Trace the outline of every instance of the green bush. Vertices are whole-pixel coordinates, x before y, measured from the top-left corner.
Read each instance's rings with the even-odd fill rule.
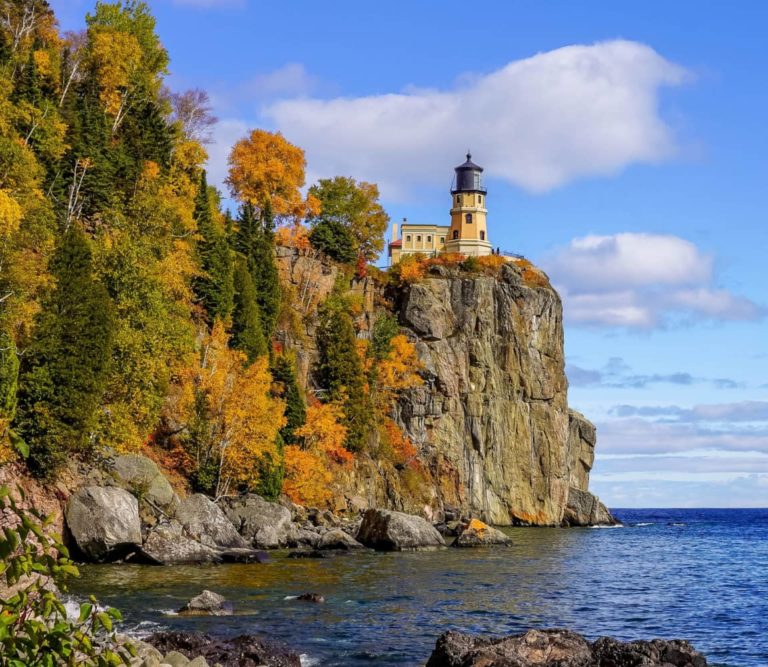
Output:
[[[79,571],[70,559],[60,537],[49,532],[52,516],[47,518],[35,510],[23,510],[4,485],[0,490],[0,510],[9,520],[0,535],[0,574],[9,590],[0,601],[0,667],[108,666],[129,664],[137,651],[129,644],[119,642],[114,629],[114,622],[121,620],[120,612],[99,607],[94,598],[81,605],[77,620],[69,619],[59,594],[52,582],[62,589],[68,576],[79,576]]]

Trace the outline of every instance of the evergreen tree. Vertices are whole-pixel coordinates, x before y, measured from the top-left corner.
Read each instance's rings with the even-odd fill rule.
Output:
[[[312,246],[340,263],[350,263],[355,261],[358,255],[354,237],[347,227],[338,220],[330,219],[323,219],[313,226],[310,232],[309,237]]]
[[[16,413],[19,360],[15,347],[9,336],[3,334],[0,338],[0,437],[5,426],[12,421]]]
[[[30,50],[27,62],[21,70],[17,78],[12,98],[14,102],[26,101],[35,106],[39,106],[42,100],[42,93],[41,89],[40,78],[34,58],[34,51]]]
[[[321,381],[327,392],[328,400],[340,402],[343,406],[345,415],[344,422],[348,429],[346,448],[352,451],[361,451],[365,446],[372,421],[372,408],[369,397],[366,391],[363,367],[355,345],[356,338],[352,318],[341,303],[333,298],[322,307],[320,326],[318,332],[318,346],[320,354],[319,372]]]
[[[272,214],[267,206],[258,216],[252,204],[244,204],[238,220],[238,229],[235,239],[235,247],[246,258],[256,291],[264,338],[269,342],[274,332],[280,307],[281,296],[278,273],[274,253],[274,234]]]
[[[247,356],[249,362],[268,353],[268,346],[264,337],[256,291],[246,261],[239,257],[235,263],[234,274],[234,305],[232,317],[232,346],[244,352]]]
[[[285,475],[285,469],[283,455],[284,443],[279,432],[276,443],[277,447],[277,457],[273,459],[271,455],[265,454],[260,461],[258,474],[259,480],[254,490],[259,495],[269,500],[276,500],[282,491],[283,482]]]
[[[227,320],[232,312],[234,301],[233,266],[232,254],[224,235],[215,225],[213,220],[206,175],[203,170],[195,203],[195,218],[201,239],[198,243],[198,258],[204,275],[197,278],[194,283],[194,289],[197,297],[205,308],[211,322],[217,318]]]
[[[383,313],[376,321],[373,327],[371,339],[374,357],[379,360],[386,358],[390,351],[392,339],[401,331],[396,317],[388,313]]]
[[[278,387],[276,394],[285,401],[285,410],[286,424],[280,432],[284,443],[290,445],[296,444],[297,440],[295,433],[297,429],[303,426],[306,420],[306,405],[300,389],[297,382],[294,364],[290,358],[284,355],[280,355],[275,360],[271,371],[273,379]]]
[[[56,286],[40,313],[33,341],[24,360],[19,381],[19,401],[16,430],[29,446],[31,467],[39,474],[50,474],[61,464],[69,452],[86,450],[106,381],[113,339],[113,318],[111,301],[105,288],[93,279],[91,251],[88,240],[82,231],[73,226],[64,236],[51,262],[51,269]]]

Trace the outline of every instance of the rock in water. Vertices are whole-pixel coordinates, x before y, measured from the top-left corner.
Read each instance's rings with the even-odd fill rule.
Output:
[[[580,526],[605,525],[618,525],[618,521],[613,517],[603,503],[595,496],[589,492],[578,489],[570,486],[567,506],[564,512],[562,523],[565,527]]]
[[[315,593],[305,593],[297,597],[297,600],[302,601],[317,603],[324,603],[326,599],[322,595]]]
[[[613,639],[602,638],[592,644],[576,633],[565,630],[530,630],[524,634],[498,639],[479,637],[457,632],[447,632],[440,637],[426,667],[601,667],[605,666],[620,667],[707,667],[706,659],[686,642],[659,640],[624,643]]]
[[[199,541],[209,547],[242,548],[249,546],[246,542],[238,533],[234,525],[220,507],[203,494],[194,494],[180,503],[176,511],[175,517],[182,525],[188,536]]]
[[[345,550],[343,551],[355,550],[365,548],[362,544],[341,529],[336,528],[328,531],[321,536],[317,543],[316,548],[320,550]]]
[[[291,511],[276,503],[269,502],[254,493],[234,498],[225,498],[220,501],[221,508],[240,534],[255,547],[261,549],[277,548],[288,544],[289,534],[291,527]]]
[[[138,504],[137,499],[125,490],[114,487],[85,487],[76,492],[68,501],[65,512],[66,523],[78,548],[83,555],[90,560],[101,562],[122,558],[140,545],[142,541]]]
[[[464,531],[457,537],[452,546],[459,547],[507,546],[511,544],[510,538],[501,531],[486,524],[476,519],[472,519],[469,523]]]
[[[233,606],[221,595],[205,589],[201,594],[193,598],[177,612],[181,615],[204,615],[217,616],[232,615],[233,611]]]
[[[433,549],[445,546],[444,539],[440,534],[431,524],[421,517],[388,510],[376,509],[371,509],[366,511],[361,525],[357,535],[357,541],[368,547],[382,551],[395,551]]]

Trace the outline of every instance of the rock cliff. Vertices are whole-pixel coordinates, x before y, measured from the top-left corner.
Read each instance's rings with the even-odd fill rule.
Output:
[[[339,481],[340,500],[363,497],[368,505],[421,513],[438,521],[454,513],[474,516],[495,525],[577,525],[611,520],[608,512],[588,491],[589,472],[594,458],[595,428],[585,417],[568,409],[563,343],[562,305],[559,296],[540,271],[509,263],[493,275],[469,273],[457,267],[434,266],[423,280],[401,287],[379,288],[370,280],[353,282],[351,288],[361,296],[360,335],[365,337],[372,321],[386,308],[397,314],[402,329],[415,344],[424,366],[425,385],[404,394],[396,406],[396,419],[416,446],[427,481],[416,488],[385,463],[361,460],[354,471]],[[306,284],[313,284],[315,300],[304,309],[300,334],[283,332],[283,344],[296,350],[303,382],[312,387],[312,371],[316,356],[312,338],[317,306],[333,287],[338,275],[320,260],[280,248],[277,260],[286,288],[300,296]]]

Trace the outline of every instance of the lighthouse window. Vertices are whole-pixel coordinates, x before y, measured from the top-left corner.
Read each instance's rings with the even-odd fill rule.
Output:
[[[462,202],[462,197],[461,195],[457,195],[456,202],[457,200],[457,204],[461,204]]]
[[[480,234],[480,240],[485,240],[485,231],[481,231]]]
[[[478,198],[478,203],[481,204],[482,204],[482,195],[479,195]]]
[[[467,224],[471,224],[472,222],[472,214],[468,213],[467,215],[466,213],[465,219]]]
[[[459,238],[459,234],[458,230],[454,230],[453,233],[453,239],[457,239]]]

